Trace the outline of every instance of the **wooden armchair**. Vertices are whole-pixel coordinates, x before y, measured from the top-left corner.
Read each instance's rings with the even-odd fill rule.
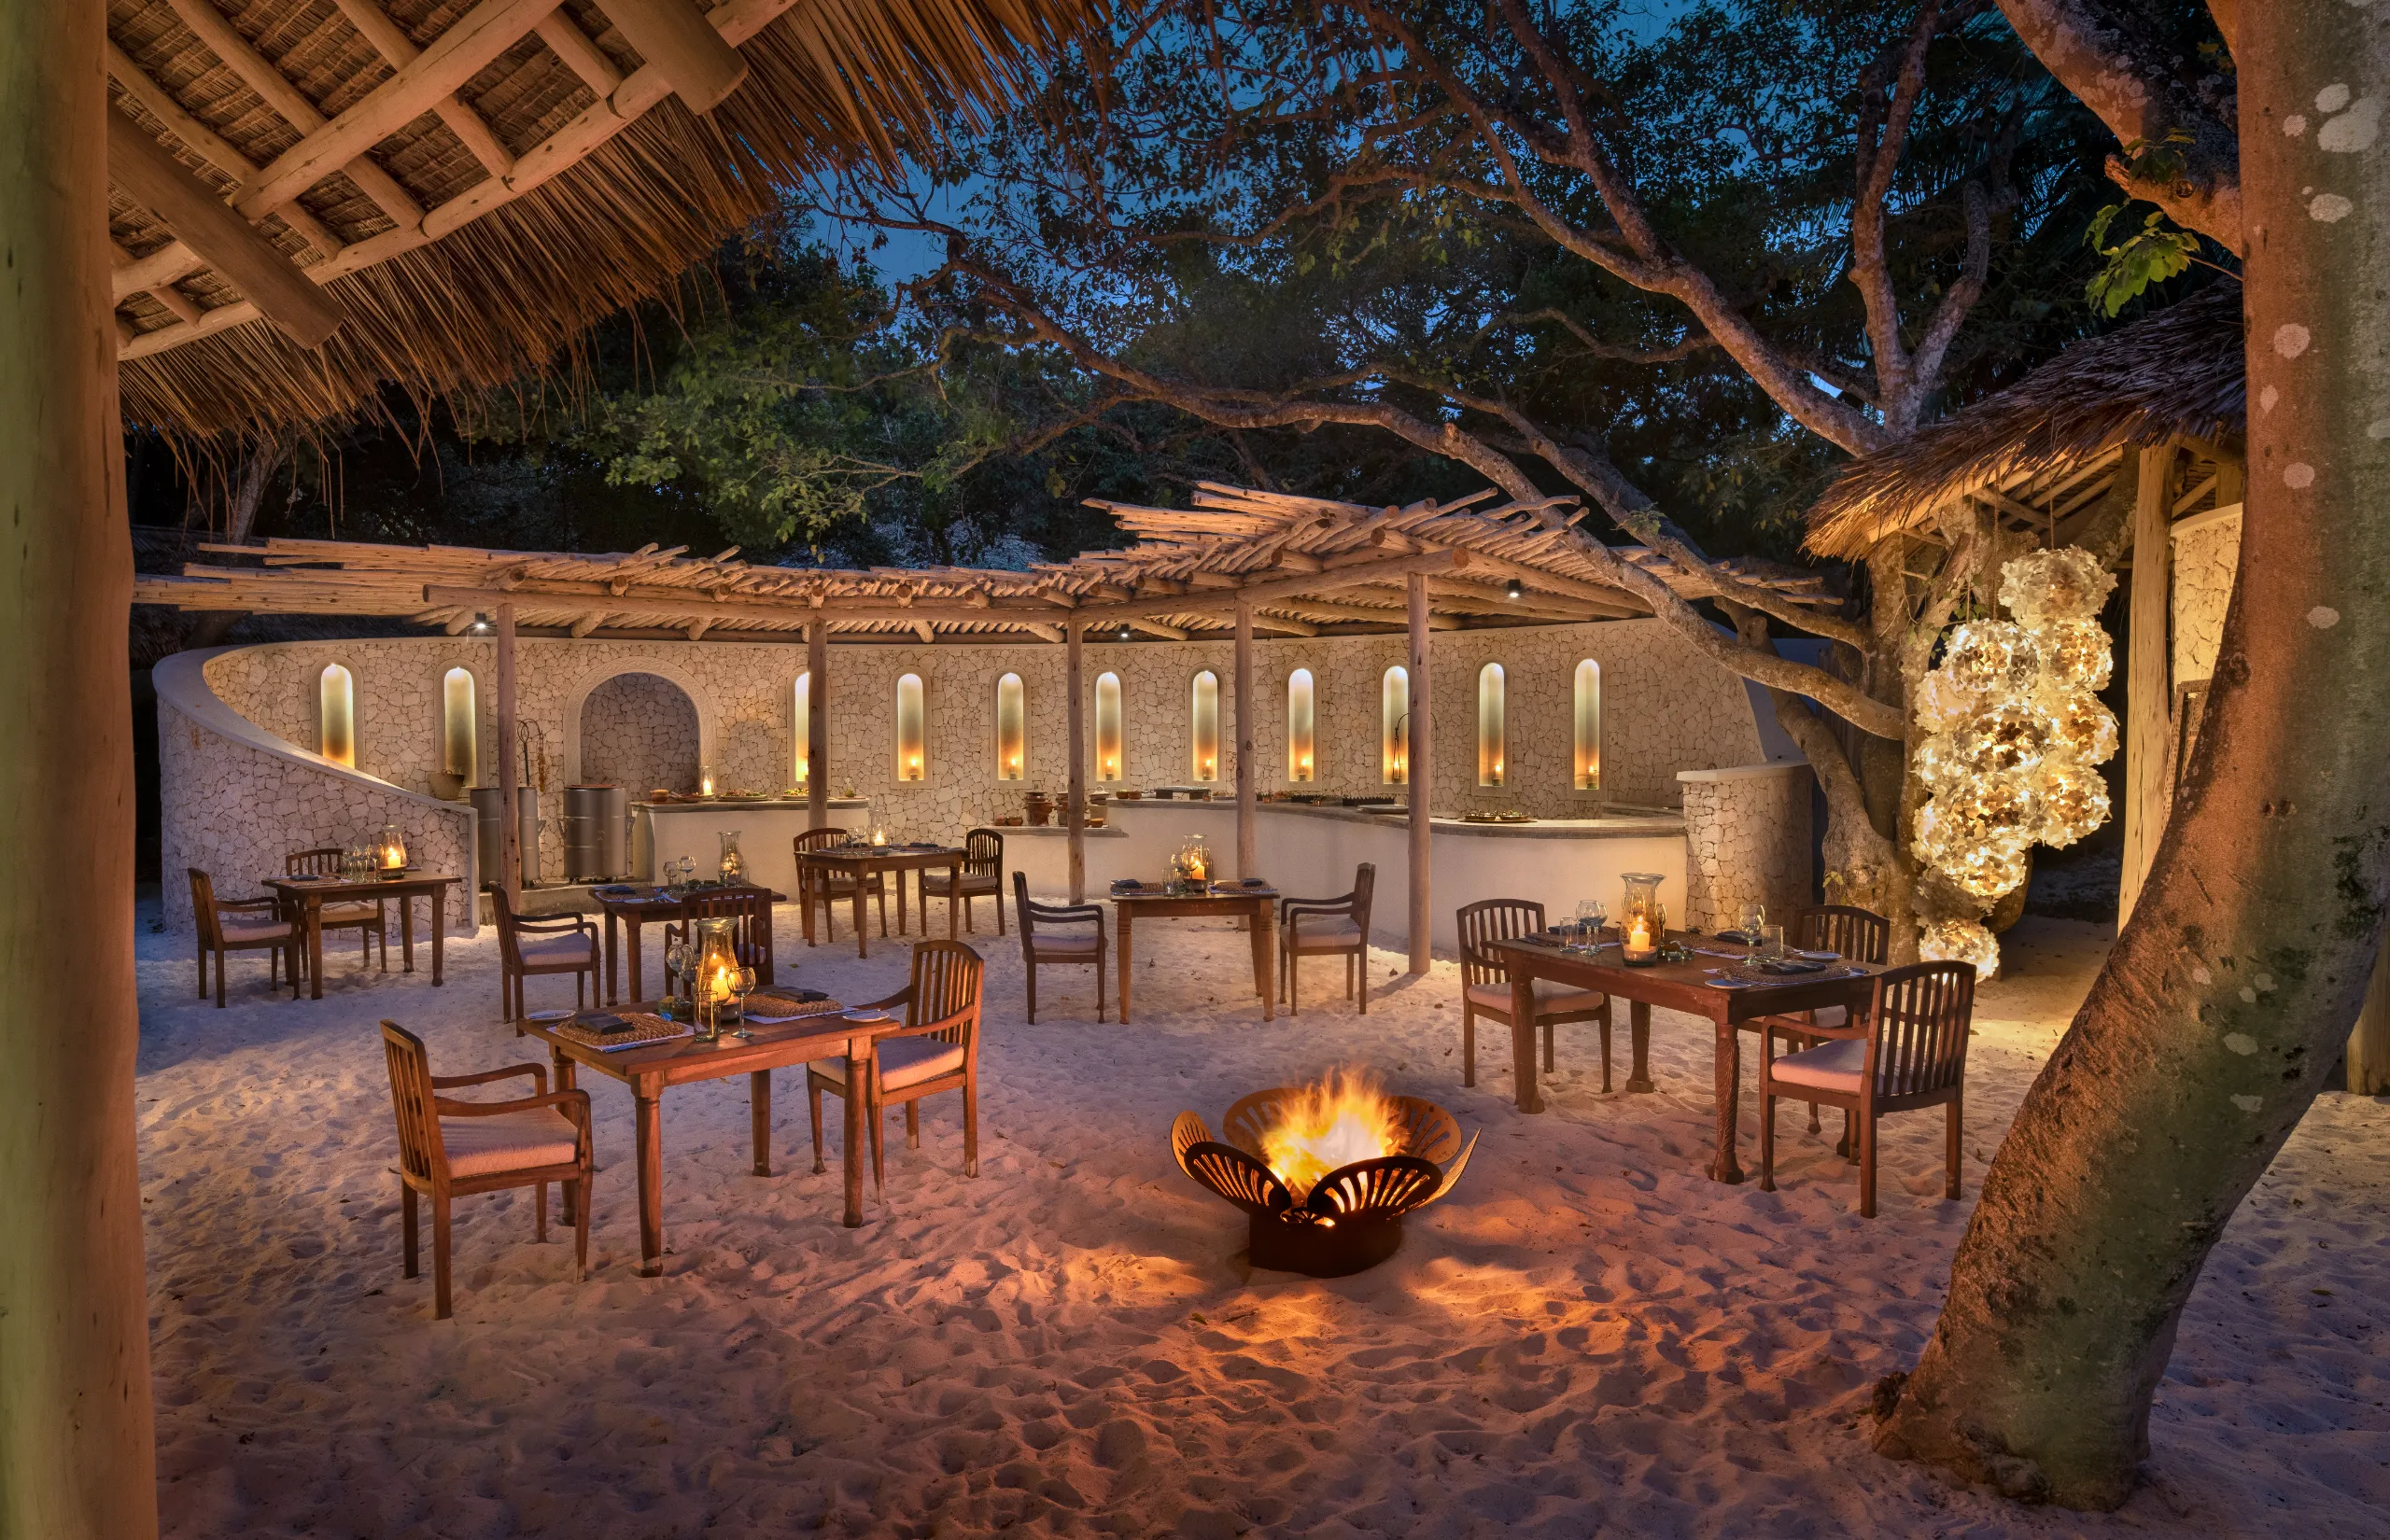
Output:
[[[905,1007],[905,1029],[877,1041],[862,1091],[869,1141],[875,1196],[883,1189],[880,1113],[891,1102],[904,1103],[908,1148],[919,1148],[918,1100],[950,1090],[962,1091],[965,1175],[977,1177],[977,1066],[985,961],[972,947],[955,941],[924,941],[914,945],[909,983],[896,994],[855,1009],[867,1010]],[[847,1061],[842,1057],[808,1064],[807,1085],[816,1174],[824,1171],[822,1094],[854,1095],[846,1082]]]
[[[561,915],[541,920],[517,917],[501,884],[489,889],[500,945],[502,1019],[516,1022],[517,1036],[523,1035],[519,1020],[524,1012],[524,979],[530,974],[572,973],[575,977],[577,1008],[585,1005],[583,973],[589,999],[597,997],[600,959],[598,932],[593,921],[582,915]]]
[[[1105,913],[1100,904],[1049,905],[1033,902],[1028,896],[1025,873],[1014,872],[1015,917],[1019,925],[1023,953],[1027,1022],[1035,1024],[1037,971],[1043,964],[1093,964],[1096,971],[1097,1020],[1103,1022],[1105,998]],[[1092,923],[1092,932],[1075,929]]]
[[[319,926],[324,932],[351,928],[358,930],[364,964],[373,964],[376,941],[381,946],[381,971],[387,973],[387,901],[378,898],[325,903],[319,907]],[[341,875],[344,852],[337,847],[324,847],[300,851],[286,857],[286,875]]]
[[[674,945],[696,942],[696,922],[700,919],[732,918],[735,953],[741,966],[754,970],[759,986],[774,984],[774,946],[771,896],[768,889],[750,887],[693,895],[686,903],[685,920],[668,922],[663,932],[667,954]]]
[[[585,1279],[594,1165],[589,1098],[583,1089],[547,1091],[547,1070],[537,1063],[515,1065],[463,1076],[432,1076],[425,1045],[415,1035],[386,1018],[381,1025],[400,1139],[404,1277],[418,1277],[418,1197],[429,1196],[432,1212],[435,1319],[448,1319],[451,1312],[451,1199],[456,1197],[527,1185],[535,1186],[535,1241],[546,1240],[547,1183],[562,1182],[566,1221],[576,1225],[576,1276]],[[520,1077],[532,1080],[534,1095],[492,1103],[442,1098],[438,1092]]]
[[[1005,934],[1005,909],[1002,893],[1004,835],[996,829],[983,827],[971,829],[966,834],[964,861],[954,891],[949,892],[949,873],[924,869],[921,875],[924,931],[927,927],[927,899],[940,895],[963,903],[964,929],[975,933],[974,901],[983,895],[993,900],[999,936]]]
[[[1773,1192],[1774,1100],[1784,1094],[1842,1107],[1856,1124],[1862,1217],[1876,1216],[1877,1125],[1883,1115],[1943,1104],[1946,1113],[1946,1199],[1957,1199],[1961,1191],[1960,1170],[1964,1072],[1975,976],[1973,963],[1937,960],[1888,971],[1875,977],[1866,1017],[1853,1025],[1833,1029],[1815,1027],[1811,1034],[1828,1039],[1820,1045],[1777,1057],[1772,1051],[1773,1032],[1764,1034],[1758,1089],[1761,1099],[1761,1190]]]
[[[216,1005],[220,1009],[226,1006],[225,973],[228,953],[235,950],[268,949],[270,988],[277,982],[276,964],[286,967],[294,1001],[298,997],[302,970],[303,943],[300,927],[290,920],[280,900],[272,897],[224,902],[215,898],[209,875],[198,868],[186,868],[190,886],[197,937],[198,995],[204,1000],[208,992],[208,957],[212,950],[216,962]]]
[[[1354,889],[1339,898],[1322,900],[1290,899],[1284,902],[1279,911],[1283,933],[1280,950],[1281,992],[1290,1015],[1299,1013],[1297,959],[1311,956],[1342,956],[1345,960],[1346,998],[1355,998],[1357,972],[1358,1013],[1366,1015],[1369,969],[1367,954],[1374,881],[1374,863],[1363,862],[1357,866]]]
[[[809,830],[794,837],[793,847],[799,875],[798,902],[805,919],[808,945],[814,945],[811,907],[821,905],[824,929],[821,940],[834,944],[836,905],[853,902],[857,878],[847,874],[827,872],[808,866],[803,857],[808,850],[843,845],[849,833],[843,828],[826,827]],[[880,874],[874,873],[863,879],[865,896],[877,899],[881,937],[888,936],[886,883]]]
[[[1891,926],[1887,918],[1863,908],[1845,905],[1820,905],[1801,909],[1789,931],[1793,946],[1809,951],[1831,950],[1850,960],[1882,966],[1888,959]],[[1793,1014],[1773,1015],[1760,1019],[1760,1030],[1771,1038],[1780,1031],[1795,1047],[1807,1047],[1827,1040],[1817,1029],[1840,1029],[1849,1025],[1846,1007],[1830,1006]],[[1812,1133],[1820,1131],[1819,1103],[1810,1102],[1807,1128]],[[1838,1153],[1850,1154],[1850,1127],[1848,1117]]]
[[[1465,1085],[1475,1085],[1476,1019],[1481,1016],[1511,1027],[1512,996],[1507,966],[1490,949],[1490,944],[1544,930],[1544,906],[1533,901],[1494,899],[1469,904],[1456,911],[1463,987],[1462,1029]],[[1577,989],[1554,980],[1537,979],[1533,984],[1536,1021],[1542,1029],[1543,1070],[1551,1072],[1554,1063],[1554,1033],[1556,1024],[1592,1020],[1599,1023],[1603,1092],[1611,1090],[1612,1008],[1607,994]]]

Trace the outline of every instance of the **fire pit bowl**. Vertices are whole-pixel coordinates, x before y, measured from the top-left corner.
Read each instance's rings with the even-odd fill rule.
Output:
[[[1418,1099],[1383,1094],[1364,1084],[1331,1080],[1316,1087],[1276,1087],[1247,1095],[1230,1107],[1223,1123],[1226,1141],[1215,1140],[1198,1113],[1183,1111],[1172,1127],[1172,1151],[1187,1175],[1247,1212],[1252,1266],[1326,1278],[1356,1274],[1391,1256],[1401,1245],[1401,1216],[1441,1198],[1455,1184],[1474,1150],[1475,1135],[1464,1149],[1455,1121],[1442,1107]],[[1321,1152],[1350,1152],[1357,1117],[1367,1128],[1359,1145],[1389,1152],[1344,1161],[1323,1170]],[[1317,1138],[1309,1152],[1292,1159],[1284,1153],[1289,1130],[1306,1119]],[[1297,1172],[1292,1184],[1271,1163],[1274,1144],[1278,1159]]]

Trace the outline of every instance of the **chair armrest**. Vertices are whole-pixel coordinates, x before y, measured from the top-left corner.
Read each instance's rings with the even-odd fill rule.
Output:
[[[851,1010],[864,1010],[883,1009],[894,1005],[910,1003],[913,993],[912,986],[908,984],[896,992],[881,1000],[867,1002],[848,1008]]]
[[[1105,912],[1100,904],[1089,904],[1063,906],[1045,905],[1033,902],[1030,907],[1030,916],[1033,920],[1060,924],[1077,923],[1092,920],[1100,926],[1105,917]]]
[[[898,1037],[930,1035],[956,1029],[977,1017],[979,1008],[975,1006],[936,1021],[907,1028],[881,1035],[880,1042]]]
[[[586,916],[572,915],[539,919],[517,917],[513,921],[514,930],[542,934],[560,934],[577,931],[586,931],[594,937],[597,933],[595,925]]]
[[[1280,913],[1283,919],[1299,915],[1346,916],[1355,911],[1355,895],[1349,894],[1334,899],[1290,899],[1280,902]]]
[[[588,1091],[579,1088],[543,1093],[536,1096],[494,1102],[464,1101],[434,1097],[434,1111],[437,1115],[467,1117],[499,1115],[552,1107],[565,1112],[579,1128],[581,1140],[586,1141],[590,1128],[590,1104]]]
[[[431,1085],[435,1090],[485,1084],[527,1075],[532,1079],[540,1094],[546,1093],[547,1072],[545,1066],[535,1063],[526,1063],[499,1068],[471,1074],[454,1076],[431,1076]]]
[[[219,913],[226,912],[278,909],[285,901],[277,896],[243,900],[218,900],[215,906]]]

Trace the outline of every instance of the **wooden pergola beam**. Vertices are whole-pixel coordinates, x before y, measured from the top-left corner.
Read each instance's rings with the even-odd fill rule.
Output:
[[[710,111],[743,83],[748,68],[746,61],[687,0],[601,0],[606,14],[648,63],[655,68],[690,110],[700,115]]]
[[[506,150],[481,115],[453,92],[431,105],[434,112],[492,176],[504,177],[512,173],[515,158]],[[391,66],[401,71],[415,63],[424,51],[372,0],[333,0],[344,15]]]
[[[263,314],[302,347],[316,347],[330,338],[346,317],[339,305],[238,214],[220,202],[162,147],[121,113],[107,113],[110,179],[130,197],[150,209],[187,245],[229,279]]]
[[[159,119],[188,149],[238,184],[256,174],[256,165],[231,144],[182,108],[178,101],[143,71],[111,39],[106,49],[108,73],[141,108]],[[294,200],[273,213],[327,259],[339,254],[344,245]],[[119,287],[120,301],[127,291]]]

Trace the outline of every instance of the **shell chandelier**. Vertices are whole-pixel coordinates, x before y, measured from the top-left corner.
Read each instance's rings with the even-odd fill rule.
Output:
[[[2033,553],[2003,565],[1998,599],[2011,620],[1971,620],[1950,630],[1941,663],[1919,682],[1916,716],[1928,735],[1918,747],[1913,769],[1931,797],[1917,815],[1911,849],[1956,891],[1937,897],[1929,884],[1919,955],[1931,959],[1963,959],[1989,973],[1999,961],[1998,945],[1980,917],[2028,877],[2027,851],[2035,843],[2064,848],[2095,831],[2110,815],[2109,796],[2098,767],[2118,746],[2117,721],[2095,693],[2108,683],[2113,666],[2111,639],[2096,619],[2116,581],[2087,551],[2071,547]]]

